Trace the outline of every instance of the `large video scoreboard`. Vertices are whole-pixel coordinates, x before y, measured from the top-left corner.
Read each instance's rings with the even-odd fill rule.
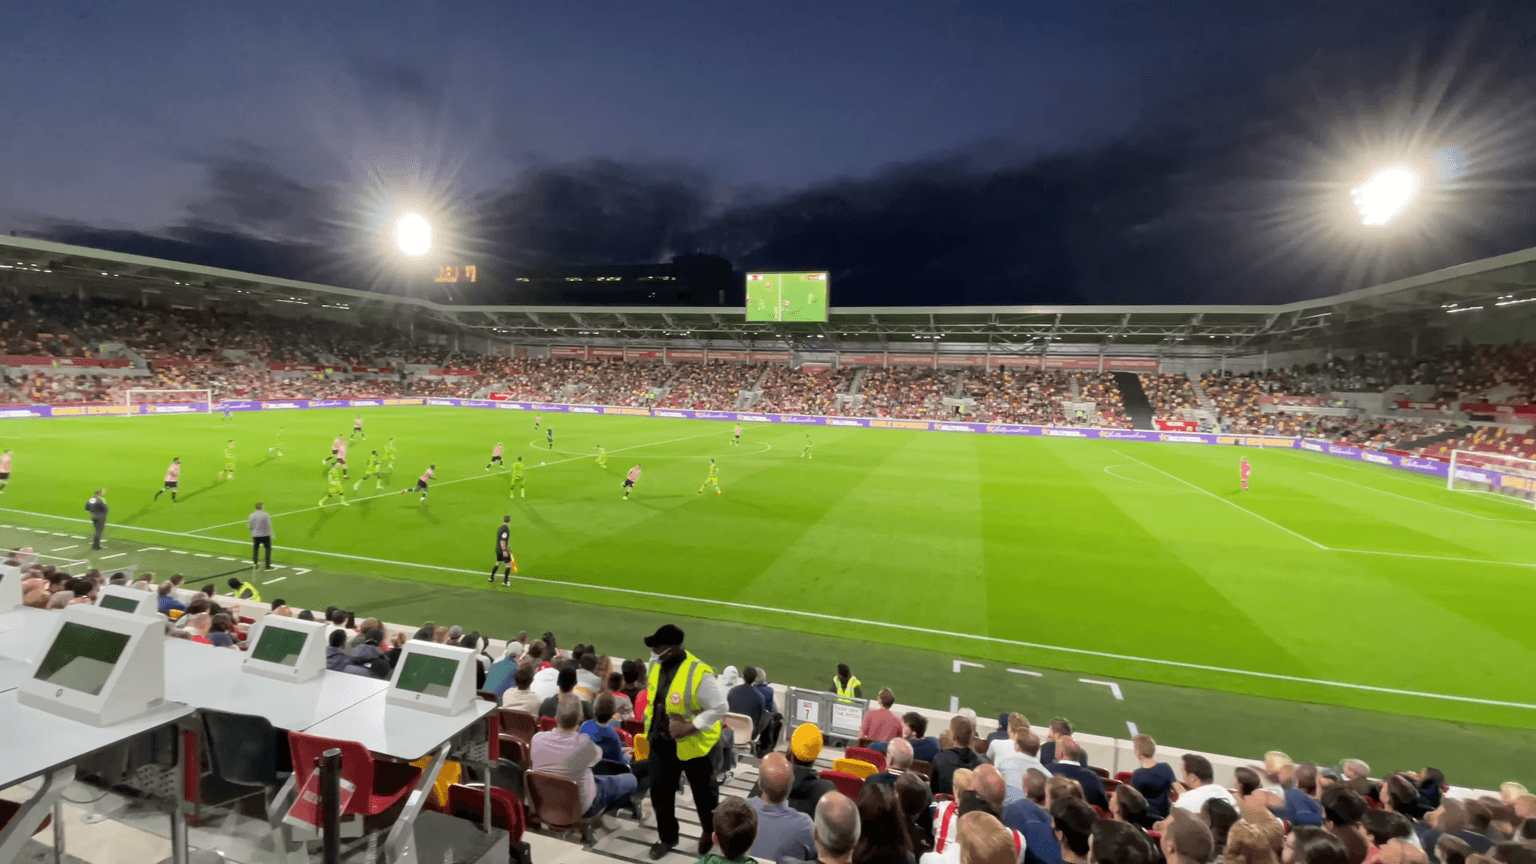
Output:
[[[748,273],[746,279],[746,321],[758,321],[824,322],[828,320],[829,292],[828,272],[803,272],[799,273]]]

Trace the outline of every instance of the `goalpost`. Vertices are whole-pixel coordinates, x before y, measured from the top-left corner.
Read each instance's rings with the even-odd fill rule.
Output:
[[[1536,460],[1496,453],[1460,450],[1453,450],[1447,476],[1448,489],[1452,491],[1483,492],[1502,496],[1536,507]]]
[[[187,389],[129,389],[126,394],[127,416],[135,416],[138,412],[138,406],[148,406],[143,414],[204,413],[213,413],[212,390],[189,388]]]

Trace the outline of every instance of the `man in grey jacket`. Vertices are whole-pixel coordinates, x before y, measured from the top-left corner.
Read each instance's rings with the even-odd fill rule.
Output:
[[[265,546],[265,566],[268,570],[272,569],[272,532],[271,517],[263,508],[263,503],[257,502],[254,510],[248,518],[248,524],[253,543],[253,569],[256,568],[261,550]]]
[[[109,509],[104,497],[104,489],[97,489],[84,508],[91,514],[94,530],[92,549],[100,550],[104,530]]]

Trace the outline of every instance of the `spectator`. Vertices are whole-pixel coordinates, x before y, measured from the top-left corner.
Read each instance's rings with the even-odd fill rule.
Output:
[[[727,701],[730,712],[748,717],[752,720],[754,732],[754,740],[762,731],[765,718],[765,707],[762,695],[754,685],[756,680],[756,669],[748,666],[743,669],[741,682],[727,691]]]
[[[701,858],[699,864],[741,864],[755,861],[747,855],[754,843],[758,832],[758,821],[756,811],[740,798],[727,796],[713,811],[713,829],[711,837],[713,845],[720,852],[708,854]]]
[[[1225,788],[1213,782],[1214,774],[1209,760],[1197,754],[1186,754],[1182,757],[1184,774],[1182,783],[1174,786],[1179,792],[1178,800],[1174,804],[1175,808],[1186,810],[1192,814],[1198,814],[1206,801],[1214,798],[1223,800],[1235,806],[1235,800]]]
[[[982,812],[969,812],[960,817],[959,836],[959,864],[1014,864],[1020,857],[1016,836],[1007,830],[993,815]]]
[[[1072,735],[1072,725],[1064,718],[1055,718],[1049,722],[1047,739],[1041,746],[1038,756],[1041,762],[1049,768],[1057,758],[1055,747],[1055,743],[1059,738]]]
[[[1050,809],[1056,838],[1060,846],[1061,860],[1065,864],[1088,864],[1089,843],[1092,829],[1097,817],[1093,809],[1084,801],[1068,798],[1053,803]],[[1205,864],[1210,860],[1207,847],[1207,855],[1184,864]]]
[[[837,667],[837,671],[832,682],[831,691],[840,696],[858,698],[862,698],[862,686],[860,681],[852,675],[850,668],[847,664],[839,663]]]
[[[604,760],[624,765],[630,761],[624,752],[622,741],[609,723],[612,718],[615,705],[614,697],[610,694],[604,694],[595,699],[593,711],[594,716],[583,723],[579,730],[598,745]]]
[[[1433,853],[1431,857],[1438,860],[1442,864],[1464,864],[1471,853],[1470,847],[1465,840],[1450,834],[1442,834],[1431,848]]]
[[[213,645],[212,641],[207,638],[207,634],[211,626],[211,615],[207,612],[199,612],[182,616],[186,620],[185,629],[192,641],[201,644]],[[65,591],[55,595],[69,594],[73,592]]]
[[[392,670],[382,648],[386,636],[381,628],[372,628],[364,632],[364,643],[352,652],[350,663],[342,671],[348,673],[387,681],[391,676]]]
[[[999,716],[999,728],[987,736],[987,759],[995,764],[1000,755],[1015,752],[1014,738],[1019,731],[1029,729],[1029,721],[1023,714],[1003,712]]]
[[[598,697],[604,694],[613,695],[615,708],[610,726],[621,727],[624,722],[636,719],[633,704],[630,699],[622,694],[623,679],[621,671],[610,671],[604,681],[604,686]]]
[[[573,693],[564,693],[558,698],[556,711],[557,729],[537,733],[531,741],[531,770],[549,773],[574,781],[580,791],[584,818],[592,818],[631,798],[637,791],[637,779],[633,773],[594,775],[592,768],[601,761],[602,754],[593,740],[577,731],[583,709],[579,700]]]
[[[220,613],[212,617],[208,634],[209,641],[217,647],[233,648],[238,644],[235,636],[233,618],[227,613]]]
[[[1199,818],[1182,809],[1175,809],[1168,819],[1158,825],[1161,835],[1160,848],[1168,864],[1206,864],[1212,860],[1214,842],[1209,829]]]
[[[1422,822],[1415,824],[1415,829],[1419,836],[1421,849],[1433,849],[1442,835],[1450,835],[1466,842],[1472,854],[1483,854],[1491,850],[1493,844],[1491,840],[1471,830],[1471,821],[1466,804],[1456,798],[1444,797],[1439,807],[1427,814]],[[1327,822],[1332,823],[1349,820],[1348,811],[1336,801],[1330,787],[1322,797]],[[1345,811],[1335,814],[1336,809]]]
[[[370,618],[363,621],[360,625],[357,633],[349,635],[345,645],[345,650],[349,652],[353,651],[364,642],[366,630],[373,628],[378,628],[382,626],[378,620]]]
[[[1133,744],[1140,767],[1132,772],[1131,783],[1146,800],[1149,812],[1160,819],[1167,816],[1170,804],[1169,793],[1177,779],[1169,764],[1155,760],[1156,744],[1150,735],[1138,734],[1133,739]]]
[[[598,656],[594,650],[588,650],[582,654],[576,674],[577,678],[575,692],[585,702],[590,703],[603,688],[603,679],[597,676]]]
[[[173,593],[176,585],[172,580],[161,584],[158,589],[157,611],[163,615],[169,615],[172,611],[185,612],[188,607],[176,599]]]
[[[1009,828],[1025,833],[1029,837],[1028,826],[1032,824],[1042,824],[1049,826],[1052,822],[1049,811],[1042,805],[1045,800],[1048,776],[1045,772],[1039,769],[1031,769],[1026,772],[1023,784],[1024,797],[1005,803],[1003,821]],[[1038,846],[1034,839],[1030,838],[1026,848],[1034,848]]]
[[[994,742],[988,750],[996,749],[997,755],[991,758],[1009,787],[1016,788],[1022,796],[1024,776],[1032,768],[1046,774],[1047,770],[1037,756],[1040,746],[1039,738],[1027,726],[1014,730],[1015,738],[1005,742]]]
[[[755,686],[764,699],[765,717],[764,727],[758,738],[759,752],[768,752],[776,747],[783,728],[783,715],[777,710],[775,694],[762,667],[755,667]]]
[[[503,700],[507,692],[515,687],[515,677],[520,666],[515,642],[508,642],[503,657],[492,664],[487,671],[483,689],[495,694],[498,702],[504,704]]]
[[[1318,797],[1318,766],[1308,763],[1303,763],[1296,766],[1292,775],[1295,784],[1285,789],[1282,806],[1272,808],[1272,812],[1278,817],[1295,825],[1322,826],[1324,819],[1323,809]]]
[[[1363,816],[1362,823],[1374,848],[1374,860],[1387,864],[1424,864],[1428,859],[1424,851],[1420,848],[1410,820],[1402,814],[1386,810],[1370,810]]]
[[[865,783],[861,788],[857,802],[861,832],[852,855],[852,864],[915,864],[915,846],[893,785]]]
[[[1129,823],[1143,829],[1150,829],[1158,820],[1149,812],[1145,798],[1130,784],[1122,783],[1109,793],[1109,818]]]
[[[541,704],[538,712],[540,717],[554,717],[557,710],[559,696],[568,694],[575,695],[578,681],[577,665],[573,662],[569,662],[556,673],[557,694],[545,699]],[[582,699],[583,711],[586,719],[591,719],[591,705]]]
[[[910,769],[913,758],[911,745],[906,739],[896,738],[888,742],[886,754],[887,761],[886,770],[866,778],[866,783],[893,785],[899,777]]]
[[[767,862],[808,860],[816,856],[812,818],[804,812],[792,808],[786,803],[795,777],[795,772],[788,759],[781,753],[768,753],[759,764],[758,796],[748,798],[748,804],[756,811],[758,829],[756,838],[750,850],[751,854]]]
[[[519,664],[514,675],[515,689],[504,692],[501,703],[502,707],[525,712],[537,716],[543,700],[530,689],[535,676],[534,665],[528,662]]]
[[[1348,852],[1342,842],[1332,834],[1321,828],[1313,826],[1295,826],[1286,838],[1282,859],[1285,864],[1349,864]],[[1173,855],[1168,855],[1169,864],[1193,864],[1192,860],[1174,862]],[[1165,852],[1167,848],[1167,835],[1165,834]]]
[[[909,772],[898,778],[894,786],[908,829],[911,833],[916,847],[915,851],[931,849],[933,844],[932,829],[932,821],[929,817],[932,800],[932,794],[927,784],[920,775]]]
[[[1210,798],[1202,806],[1199,814],[1211,832],[1215,855],[1219,857],[1225,846],[1228,832],[1239,819],[1237,808],[1230,802],[1217,798]]]
[[[859,812],[853,801],[835,790],[820,798],[815,808],[813,834],[817,849],[817,860],[822,864],[850,864],[853,850],[861,833]]]
[[[1282,823],[1272,816],[1266,820],[1256,820],[1248,818],[1253,812],[1249,811],[1242,820],[1232,826],[1229,832],[1222,860],[1224,864],[1279,864],[1279,850],[1284,848],[1285,829]]]
[[[1094,824],[1090,834],[1090,848],[1089,859],[1092,864],[1150,864],[1152,857],[1151,841],[1143,831],[1135,826],[1122,821],[1100,820]]]
[[[983,762],[982,757],[972,748],[972,740],[974,733],[973,721],[961,715],[957,715],[951,718],[949,729],[954,746],[937,754],[932,760],[932,772],[931,785],[935,794],[947,794],[952,792],[952,779],[955,771],[962,768],[972,769]]]
[[[1097,774],[1083,764],[1082,750],[1069,735],[1057,739],[1055,743],[1058,758],[1049,766],[1053,774],[1066,777],[1075,781],[1081,786],[1088,804],[1097,807],[1107,809],[1109,802],[1102,782]]]
[[[871,742],[880,741],[890,741],[901,736],[903,731],[903,722],[891,709],[894,704],[894,694],[888,687],[881,690],[877,696],[879,707],[866,712],[861,723],[859,738],[863,741]]]
[[[798,726],[791,737],[789,757],[794,773],[794,780],[787,800],[790,807],[808,815],[814,814],[818,803],[822,797],[835,791],[835,785],[830,781],[822,779],[814,766],[823,746],[822,732],[814,725],[808,723]]]

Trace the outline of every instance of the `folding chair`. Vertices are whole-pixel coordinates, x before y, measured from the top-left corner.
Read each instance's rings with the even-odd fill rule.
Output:
[[[584,809],[581,802],[580,790],[573,780],[538,771],[528,771],[524,778],[533,810],[542,824],[563,838],[574,831],[579,833],[585,845],[590,846],[594,840],[591,821],[584,818]]]

